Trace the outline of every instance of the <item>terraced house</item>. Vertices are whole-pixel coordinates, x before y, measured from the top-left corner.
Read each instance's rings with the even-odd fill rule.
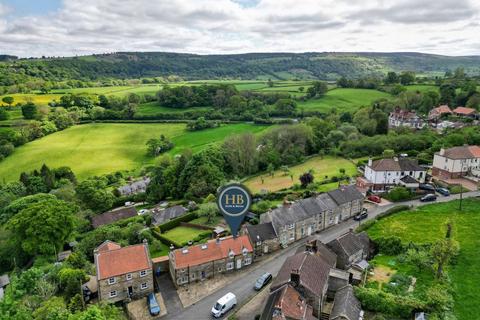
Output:
[[[271,223],[282,246],[286,246],[294,242],[339,223],[352,217],[361,211],[364,197],[353,185],[351,186],[344,186],[338,189],[309,198],[300,200],[293,203],[287,203],[280,207],[264,214],[261,217],[261,223]]]
[[[253,248],[247,235],[243,235],[235,238],[231,237],[219,238],[205,243],[171,251],[169,255],[170,273],[174,283],[176,286],[185,285],[192,282],[201,281],[213,277],[218,274],[235,271],[243,268],[249,265],[253,262]]]
[[[140,244],[123,247],[116,243],[111,241],[106,241],[94,250],[94,257],[97,275],[98,289],[98,295],[100,300],[110,303],[132,299],[137,299],[145,296],[154,291],[152,264],[149,254],[147,243]]]

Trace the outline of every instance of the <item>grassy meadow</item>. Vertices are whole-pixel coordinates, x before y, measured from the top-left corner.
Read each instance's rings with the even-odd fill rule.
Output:
[[[0,180],[10,181],[18,179],[21,172],[37,169],[44,163],[51,167],[70,166],[80,180],[92,175],[104,174],[120,170],[133,170],[154,162],[154,158],[147,156],[145,142],[151,138],[158,137],[163,134],[174,142],[175,146],[169,153],[173,155],[186,148],[198,151],[208,145],[222,140],[229,135],[246,132],[259,133],[269,127],[247,124],[239,124],[225,125],[218,128],[192,132],[186,131],[185,124],[87,124],[72,127],[31,142],[15,149],[14,153],[2,161],[0,165]]]
[[[459,211],[459,200],[420,207],[415,210],[399,213],[381,220],[371,227],[368,232],[373,239],[385,236],[398,236],[405,242],[426,243],[433,242],[445,236],[447,220],[451,220],[454,225],[454,238],[460,243],[460,253],[455,264],[449,267],[449,276],[453,284],[455,303],[454,312],[458,320],[465,320],[476,319],[480,313],[480,305],[476,302],[480,301],[480,294],[478,290],[480,286],[480,278],[477,273],[480,268],[480,239],[477,232],[480,227],[480,199],[465,199],[463,203],[463,210]]]
[[[353,112],[362,106],[370,106],[372,102],[378,99],[391,97],[390,94],[376,90],[368,89],[337,88],[328,91],[323,97],[316,99],[312,99],[301,102],[298,103],[298,109],[302,108],[306,111],[317,111],[326,113],[335,108],[339,112]]]
[[[328,156],[323,157],[317,156],[309,159],[303,163],[289,168],[290,173],[293,175],[293,180],[289,173],[286,176],[282,170],[276,170],[272,177],[268,172],[248,179],[243,182],[253,193],[257,193],[264,189],[272,192],[291,187],[295,184],[299,184],[299,176],[313,168],[315,181],[323,181],[327,175],[329,178],[340,175],[339,170],[341,168],[345,169],[347,175],[354,175],[356,172],[356,166],[350,160]],[[333,184],[325,187],[325,190],[328,191],[335,188]],[[339,185],[335,182],[335,186]]]

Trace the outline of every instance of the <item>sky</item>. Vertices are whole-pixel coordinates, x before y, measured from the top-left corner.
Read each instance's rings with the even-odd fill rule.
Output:
[[[420,52],[451,55],[480,55],[480,0],[474,0],[141,0],[0,0],[0,54],[10,54],[22,57],[55,56],[69,56],[122,51],[162,51],[207,54],[221,54],[255,52],[413,52]]]

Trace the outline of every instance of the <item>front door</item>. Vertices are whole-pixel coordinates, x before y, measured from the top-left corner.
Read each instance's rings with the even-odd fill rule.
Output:
[[[205,271],[202,271],[201,274],[201,280],[204,280],[206,276],[206,275]]]
[[[240,259],[239,258],[236,262],[236,268],[239,269],[242,267],[242,260]]]
[[[312,233],[312,227],[310,226],[309,225],[307,233],[309,237]]]
[[[128,288],[128,295],[130,298],[133,294],[133,288],[134,287],[130,286]]]
[[[339,222],[339,218],[338,214],[335,218],[335,224],[338,224]]]

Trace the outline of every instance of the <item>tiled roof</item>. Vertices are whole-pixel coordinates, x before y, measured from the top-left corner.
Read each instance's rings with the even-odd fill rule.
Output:
[[[120,249],[122,247],[117,243],[109,240],[105,240],[100,246],[98,246],[96,250],[99,251],[107,251],[116,249]]]
[[[92,217],[92,224],[94,228],[97,228],[103,225],[112,223],[120,220],[129,218],[133,217],[137,215],[137,212],[135,207],[127,207],[119,209],[118,209],[103,213],[99,215]]]
[[[416,179],[409,175],[405,175],[407,176],[402,177],[400,180],[405,183],[410,184],[418,183],[420,182],[416,180]]]
[[[475,114],[477,112],[476,109],[464,107],[458,107],[454,109],[453,112],[459,114],[468,115]]]
[[[234,255],[242,254],[244,247],[248,253],[253,252],[253,248],[247,235],[243,235],[236,238],[231,237],[227,237],[217,243],[217,240],[210,240],[205,244],[201,244],[182,249],[173,250],[173,262],[176,269],[183,268],[190,266],[200,265],[209,262],[229,257],[229,252],[233,251]]]
[[[143,270],[151,269],[151,262],[148,251],[147,245],[143,244],[138,244],[120,248],[113,246],[112,249],[108,249],[104,246],[101,250],[95,253],[95,260],[97,271],[97,278],[100,280]]]
[[[178,205],[163,209],[153,211],[152,220],[153,218],[153,224],[156,225],[160,224],[169,220],[180,216],[184,214],[188,211],[185,207]]]
[[[330,197],[339,205],[340,205],[357,200],[362,200],[364,197],[362,193],[358,191],[358,189],[353,185],[349,185],[351,186],[343,186],[338,189],[337,189],[327,192]]]
[[[271,222],[267,222],[269,223],[263,223],[255,225],[248,225],[246,228],[248,232],[248,234],[252,243],[254,243],[258,241],[262,241],[274,239],[278,236],[277,235],[275,231]]]
[[[445,156],[444,157],[452,159],[461,159],[480,158],[480,147],[478,146],[457,146],[459,147],[454,147],[443,150],[443,155],[442,154],[442,152],[438,152],[435,154]]]
[[[260,319],[263,320],[298,319],[307,319],[307,315],[311,310],[306,301],[294,287],[289,284],[286,284],[281,287],[271,292],[267,300],[264,310]]]
[[[332,320],[338,319],[345,320],[358,320],[360,317],[361,309],[361,305],[358,299],[355,297],[353,288],[350,284],[338,290],[335,294],[333,309],[329,319]]]
[[[290,282],[292,271],[298,272],[300,280],[300,285],[309,290],[318,297],[321,296],[325,287],[328,283],[328,278],[330,270],[329,264],[322,258],[316,255],[308,253],[298,253],[287,258],[281,268],[271,286],[274,290],[275,289],[285,284]]]
[[[447,106],[449,105],[442,105],[440,106],[435,108],[430,111],[429,114],[430,117],[443,114],[452,113],[452,110]]]
[[[388,158],[384,159],[373,161],[371,168],[375,171],[427,171],[419,165],[416,161],[409,159],[396,159],[398,160]]]

